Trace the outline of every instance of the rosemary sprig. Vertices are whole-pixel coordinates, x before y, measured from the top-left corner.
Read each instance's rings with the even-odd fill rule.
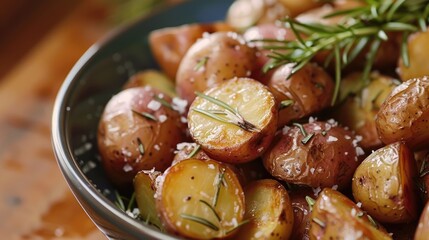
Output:
[[[211,222],[206,219],[199,217],[182,213],[183,214],[180,214],[181,217],[188,220],[201,224],[215,231],[219,231],[219,227],[215,225],[215,224]]]
[[[362,81],[366,84],[369,80],[369,74],[372,69],[374,61],[381,43],[389,39],[389,33],[397,32],[401,32],[403,35],[401,47],[401,57],[406,67],[409,65],[409,57],[407,47],[407,43],[408,35],[414,32],[426,30],[429,20],[429,0],[364,0],[365,5],[345,10],[335,12],[324,17],[327,18],[341,16],[345,19],[337,24],[329,25],[325,25],[318,23],[302,23],[290,18],[284,20],[285,25],[293,31],[297,38],[295,41],[284,41],[270,39],[262,40],[268,43],[265,47],[273,52],[268,56],[272,59],[263,69],[267,71],[278,66],[289,63],[295,63],[291,73],[293,74],[300,70],[303,66],[312,60],[319,52],[326,51],[331,52],[327,59],[326,64],[330,64],[332,60],[335,65],[335,89],[332,100],[332,105],[335,104],[338,94],[341,75],[341,69],[343,69],[356,59],[358,55],[366,51],[366,62],[363,70]]]
[[[231,106],[224,102],[220,100],[200,92],[195,92],[196,95],[222,108],[221,110],[207,110],[196,108],[192,108],[192,110],[216,120],[221,122],[235,125],[241,128],[246,131],[251,132],[259,132],[260,130],[253,124],[244,119],[237,109],[232,108]]]
[[[213,205],[215,208],[218,202],[220,191],[223,184],[224,177],[225,171],[225,170],[223,167],[218,174],[218,176],[216,186],[216,190],[215,194],[213,198]]]

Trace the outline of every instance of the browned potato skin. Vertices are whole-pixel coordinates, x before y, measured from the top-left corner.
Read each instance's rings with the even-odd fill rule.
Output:
[[[378,239],[392,239],[384,230],[380,225],[375,226],[369,219],[368,215],[359,208],[349,199],[339,192],[329,188],[325,188],[321,193],[314,204],[312,214],[311,212],[310,235],[310,239]]]
[[[427,55],[429,43],[429,31],[422,32],[418,32],[413,34],[409,36],[407,45],[409,57],[409,67],[405,66],[401,57],[399,60],[398,65],[397,72],[402,80],[406,81],[413,78],[420,78],[429,75],[429,63],[427,60]]]
[[[279,0],[289,11],[289,16],[294,17],[302,13],[321,6],[323,3],[322,1],[312,0],[302,0],[298,1],[294,0]]]
[[[189,48],[206,32],[210,33],[220,31],[232,31],[232,28],[227,24],[219,22],[220,23],[204,24],[192,24],[160,29],[153,31],[149,36],[149,42],[153,55],[164,72],[170,79],[174,80],[181,60]]]
[[[334,84],[332,79],[321,67],[311,63],[306,65],[301,69],[292,75],[291,74],[294,64],[287,64],[278,68],[271,73],[266,84],[275,97],[279,105],[279,117],[278,126],[281,127],[291,122],[316,113],[330,106],[334,88]],[[285,100],[293,100],[293,105],[284,108],[280,108],[280,103]]]
[[[223,32],[219,32],[208,35],[196,42],[189,50],[183,58],[177,71],[176,84],[176,90],[179,97],[187,100],[190,104],[195,98],[195,91],[202,92],[234,77],[250,77],[254,71],[256,66],[256,50],[245,43],[241,36],[231,32],[227,33]],[[199,65],[202,60],[205,63]]]
[[[305,145],[301,141],[304,137],[298,127],[291,127],[285,135],[281,133],[263,157],[263,162],[265,167],[271,175],[278,179],[291,183],[309,186],[314,188],[321,187],[332,187],[336,184],[340,190],[344,188],[351,182],[354,171],[360,163],[356,150],[353,144],[354,135],[353,133],[338,126],[333,126],[324,122],[312,122],[314,123],[302,124],[308,134],[315,134]],[[322,133],[326,130],[325,137]],[[327,125],[330,129],[326,131]]]
[[[425,206],[423,211],[421,214],[419,222],[417,226],[417,229],[415,233],[414,240],[425,240],[428,238],[429,234],[429,201]]]
[[[294,216],[291,201],[288,193],[284,187],[277,181],[272,179],[262,179],[249,184],[244,188],[244,192],[246,201],[246,211],[244,219],[249,219],[250,222],[242,226],[235,237],[237,239],[289,239],[292,232],[292,228],[294,221]]]
[[[356,135],[362,136],[361,147],[366,150],[373,150],[382,146],[383,144],[379,137],[376,126],[375,117],[384,101],[393,89],[397,85],[395,81],[392,77],[374,72],[370,75],[370,81],[368,85],[348,96],[344,96],[345,99],[333,113],[333,117],[344,126],[347,126],[354,131]],[[342,88],[343,90],[343,83],[348,82],[352,83],[361,82],[362,73],[356,73],[348,75],[341,83]]]
[[[362,203],[362,209],[366,211],[377,220],[384,223],[403,223],[410,222],[416,219],[419,211],[419,204],[415,187],[415,181],[417,173],[413,154],[405,144],[398,142],[379,149],[366,158],[356,170],[353,178],[352,185],[353,195],[356,201]]]
[[[194,143],[195,144],[190,144],[192,143],[188,144],[181,149],[177,150],[175,153],[174,159],[172,165],[173,165],[181,161],[191,158],[203,160],[207,160],[212,159],[201,149],[199,149],[192,157],[191,155],[196,147],[198,147],[198,145]]]
[[[292,233],[290,239],[294,239],[309,240],[310,216],[311,212],[308,204],[305,197],[308,196],[314,199],[314,194],[312,190],[308,188],[300,188],[289,192],[290,197],[293,210],[294,218],[294,223]]]
[[[396,87],[382,105],[376,117],[376,124],[378,132],[383,143],[388,144],[403,140],[412,150],[417,150],[429,147],[429,78],[424,77],[409,80]]]
[[[151,110],[147,106],[159,92],[151,88],[131,88],[122,91],[113,97],[106,106],[100,120],[98,131],[98,146],[104,168],[109,178],[118,186],[126,186],[131,184],[134,177],[139,170],[149,170],[153,168],[157,170],[162,171],[169,167],[174,157],[173,151],[178,143],[182,141],[183,137],[179,114],[169,108],[162,106],[156,111]],[[168,116],[164,122],[149,120],[132,112],[132,110],[139,112],[144,112],[149,113],[158,118],[162,115]],[[145,152],[142,156],[139,150],[139,144],[137,138],[139,138],[143,144]],[[172,101],[168,96],[164,96],[165,101]]]

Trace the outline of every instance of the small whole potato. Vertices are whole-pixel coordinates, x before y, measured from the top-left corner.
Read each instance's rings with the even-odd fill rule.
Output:
[[[279,117],[278,126],[281,127],[295,120],[317,113],[330,106],[334,89],[334,84],[332,78],[320,67],[315,64],[307,64],[301,69],[292,75],[291,74],[294,64],[290,63],[282,66],[274,70],[270,75],[266,84],[275,97],[279,107]]]
[[[339,192],[329,188],[325,188],[321,193],[314,203],[310,218],[310,229],[309,234],[311,240],[320,239],[342,239],[365,240],[367,239],[388,240],[393,238],[387,233],[383,227],[378,224],[368,215],[358,207],[355,203]]]
[[[159,71],[155,70],[144,70],[132,75],[123,87],[123,89],[137,87],[142,87],[149,86],[163,93],[167,94],[170,98],[176,97],[175,86],[173,82],[163,73]]]
[[[112,98],[105,107],[104,111],[101,117],[98,129],[98,146],[104,168],[109,178],[118,186],[126,186],[131,184],[134,177],[140,170],[149,170],[153,168],[157,170],[162,171],[169,167],[173,159],[174,155],[173,151],[178,143],[183,141],[182,123],[180,121],[180,117],[179,113],[163,105],[159,102],[161,98],[167,102],[171,102],[171,98],[150,87],[138,87],[123,90]]]
[[[195,98],[195,91],[204,91],[234,77],[250,77],[256,66],[256,50],[246,44],[243,38],[237,34],[232,32],[226,33],[220,32],[218,33],[210,34],[199,40],[192,46],[183,58],[179,67],[176,78],[176,89],[178,96],[187,100],[190,104]]]
[[[301,184],[315,188],[320,187],[332,187],[336,185],[339,189],[344,189],[351,181],[354,171],[360,162],[358,157],[364,154],[362,149],[358,146],[354,134],[350,131],[338,126],[335,121],[331,120],[327,122],[314,122],[301,125],[297,124],[291,127],[285,127],[282,132],[278,134],[276,139],[269,150],[263,155],[263,162],[265,167],[271,175],[280,180],[295,184]]]
[[[395,88],[382,105],[376,116],[376,125],[380,138],[384,144],[388,144],[403,140],[412,150],[417,150],[429,147],[429,77],[422,77],[408,80]]]
[[[262,24],[267,23],[274,23],[278,20],[283,18],[289,15],[289,12],[283,4],[278,0],[236,0],[230,7],[228,11],[226,20],[228,24],[232,26],[236,30],[241,32],[254,25]]]
[[[340,122],[343,126],[347,126],[358,135],[363,137],[360,146],[365,150],[372,150],[381,147],[383,143],[380,141],[375,122],[375,117],[384,101],[393,89],[398,85],[398,81],[391,77],[374,72],[370,76],[370,80],[369,84],[355,91],[351,85],[359,85],[363,82],[361,80],[362,74],[351,74],[341,81],[341,86],[340,99],[343,98],[343,102],[335,110],[332,116]],[[351,91],[347,93],[342,93],[342,90]]]
[[[423,211],[421,214],[419,222],[417,226],[417,229],[415,233],[414,240],[425,240],[428,238],[429,234],[429,201],[425,206]]]
[[[224,23],[218,22],[220,23],[196,24],[189,24],[175,27],[161,28],[150,33],[149,38],[150,47],[154,57],[161,68],[170,79],[174,80],[176,76],[179,65],[183,57],[188,50],[196,41],[202,37],[204,33],[211,33],[221,31],[232,31],[231,27]]]
[[[366,211],[377,220],[384,223],[400,223],[411,222],[417,218],[419,206],[415,186],[415,179],[417,176],[417,172],[414,158],[412,153],[406,145],[400,142],[388,145],[375,151],[362,162],[356,170],[352,183],[352,189],[355,200],[362,203],[362,209]]]
[[[291,190],[289,193],[293,210],[294,218],[294,223],[290,239],[309,240],[310,216],[311,213],[309,204],[306,199],[306,197],[314,198],[314,192],[309,188],[300,188]]]
[[[397,71],[398,74],[403,81],[406,81],[413,78],[421,78],[425,76],[429,76],[429,61],[427,61],[427,55],[429,43],[429,31],[425,31],[419,32],[413,34],[409,36],[407,44],[407,48],[409,56],[409,66],[406,66],[402,58],[399,58],[399,61]]]
[[[261,156],[268,148],[275,134],[277,125],[277,109],[274,97],[263,84],[255,80],[248,78],[233,78],[200,94],[192,104],[188,113],[188,126],[191,136],[196,143],[198,143],[207,155],[216,160],[233,164],[249,162]]]

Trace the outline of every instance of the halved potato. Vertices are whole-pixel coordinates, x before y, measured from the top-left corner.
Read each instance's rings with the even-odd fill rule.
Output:
[[[384,223],[400,223],[409,222],[417,218],[419,206],[415,186],[415,181],[417,174],[415,161],[412,153],[406,145],[398,142],[379,149],[366,158],[356,170],[353,178],[352,185],[353,195],[355,200],[362,203],[362,209],[366,211],[377,220]]]
[[[405,142],[411,149],[416,150],[427,148],[429,148],[429,77],[423,77],[421,78],[411,79],[396,87],[382,105],[376,117],[376,124],[378,132],[383,143],[388,144],[400,141]]]
[[[301,125],[299,124],[289,127],[286,126],[278,135],[271,147],[263,156],[263,162],[265,167],[271,175],[280,180],[295,184],[301,184],[315,188],[320,187],[331,187],[336,186],[342,190],[350,184],[354,171],[360,162],[360,158],[364,153],[362,149],[357,145],[357,140],[352,132],[341,127],[332,119],[327,122],[314,122]]]
[[[177,93],[181,98],[185,99],[190,103],[196,98],[195,91],[204,91],[234,77],[250,77],[255,69],[256,65],[256,50],[248,45],[241,36],[236,33],[230,32],[217,32],[219,33],[208,34],[203,38],[196,42],[186,53],[181,62],[176,75],[176,89]]]
[[[429,234],[429,202],[427,203],[426,203],[425,207],[422,213],[421,214],[420,219],[418,224],[417,229],[415,233],[414,240],[425,240],[428,238]]]
[[[370,83],[366,86],[361,86],[360,89],[354,89],[354,87],[358,88],[362,83],[362,74],[360,73],[351,74],[341,81],[340,100],[344,100],[333,113],[333,117],[339,121],[343,126],[347,126],[363,139],[360,144],[364,150],[372,150],[382,146],[382,144],[378,134],[375,121],[375,117],[382,104],[393,89],[393,88],[397,86],[399,81],[389,76],[383,75],[373,71],[370,76]]]
[[[202,149],[211,157],[216,160],[231,163],[243,163],[253,160],[262,155],[264,151],[268,148],[275,133],[277,124],[277,110],[274,97],[265,86],[255,80],[248,78],[234,78],[199,95],[191,105],[188,115],[188,125],[190,133],[195,142],[201,145]]]
[[[392,239],[379,224],[376,223],[352,201],[339,192],[329,188],[325,188],[321,193],[314,204],[310,219],[311,219],[309,236],[310,234],[310,239],[355,239],[353,240],[375,239],[379,240],[386,239]]]
[[[165,74],[159,71],[155,70],[145,70],[137,73],[130,77],[130,78],[123,87],[124,89],[128,88],[137,87],[141,87],[150,86],[155,89],[163,93],[167,94],[170,98],[176,97],[175,88],[173,81],[168,78]]]
[[[174,155],[173,151],[178,143],[183,141],[184,136],[182,130],[183,123],[181,123],[179,113],[162,103],[171,103],[171,98],[164,94],[150,87],[138,87],[123,90],[112,98],[105,107],[99,123],[97,140],[103,166],[108,176],[116,185],[124,187],[130,186],[135,175],[142,170],[150,170],[154,168],[157,170],[162,171],[171,165]]]
[[[294,220],[291,202],[287,191],[280,183],[272,179],[266,179],[253,182],[249,184],[244,188],[244,192],[246,201],[246,208],[245,219],[249,219],[249,222],[242,226],[235,238],[238,239],[289,239],[292,232],[292,228]]]
[[[162,176],[157,179],[160,183],[157,190],[156,203],[157,209],[166,228],[169,232],[190,238],[199,239],[207,239],[220,238],[231,236],[240,226],[243,221],[245,210],[245,201],[244,194],[236,174],[226,165],[213,160],[208,160],[188,159],[180,162],[172,166]]]
[[[334,88],[334,84],[332,79],[325,70],[315,64],[307,64],[301,69],[292,75],[291,74],[294,64],[292,63],[281,66],[273,71],[268,78],[267,85],[270,90],[274,95],[278,103],[279,109],[279,117],[278,126],[281,127],[295,120],[317,113],[330,106]]]
[[[134,185],[135,197],[137,205],[139,209],[142,220],[156,226],[161,229],[162,225],[157,213],[154,195],[156,191],[156,187],[155,182],[156,177],[162,174],[161,172],[153,170],[142,170],[135,176],[134,181]]]
[[[230,7],[228,11],[226,20],[228,24],[232,26],[235,30],[239,31],[243,31],[250,27],[254,25],[266,23],[273,23],[289,15],[289,11],[285,7],[279,0],[236,0]]]
[[[196,24],[191,24],[174,27],[164,28],[156,30],[150,33],[149,38],[150,47],[154,57],[165,74],[174,82],[179,65],[183,57],[190,47],[207,32],[210,33],[221,31],[232,31],[232,28],[225,23],[219,22],[220,23]]]

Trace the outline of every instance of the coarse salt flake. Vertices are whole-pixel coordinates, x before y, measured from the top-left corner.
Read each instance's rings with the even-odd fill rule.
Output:
[[[327,142],[334,142],[338,141],[338,138],[337,138],[333,136],[329,136],[327,140]]]
[[[361,156],[365,154],[365,153],[361,147],[356,147],[356,154],[357,156]]]
[[[162,123],[166,121],[167,120],[167,116],[165,115],[160,115],[158,118],[158,120]]]
[[[151,110],[156,111],[160,109],[162,104],[160,102],[153,100],[152,100],[148,103],[147,107]]]
[[[129,172],[133,170],[133,167],[127,163],[127,165],[126,163],[123,167],[123,171],[125,172]]]

